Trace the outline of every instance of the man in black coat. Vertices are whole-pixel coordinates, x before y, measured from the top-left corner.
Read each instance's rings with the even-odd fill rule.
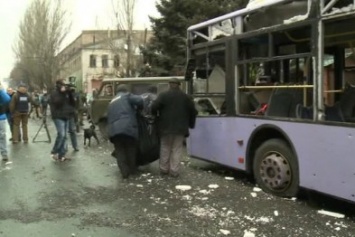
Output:
[[[136,159],[137,151],[138,131],[138,127],[136,115],[137,110],[143,109],[143,99],[139,96],[134,95],[128,92],[127,85],[121,84],[117,89],[117,95],[110,103],[108,107],[108,135],[110,140],[114,145],[115,149],[114,156],[116,157],[118,166],[124,179],[126,179],[136,171]]]
[[[159,133],[161,138],[160,161],[160,170],[161,174],[169,174],[174,177],[179,176],[180,160],[183,154],[183,144],[184,140],[189,134],[189,128],[194,128],[197,111],[191,98],[180,89],[180,82],[176,79],[172,79],[169,83],[169,90],[160,94],[157,99],[153,102],[151,110],[153,115],[157,116]]]
[[[75,100],[74,95],[68,86],[64,82],[63,80],[57,80],[55,90],[52,92],[49,100],[50,102],[51,115],[57,131],[57,136],[53,147],[51,153],[52,158],[55,160],[65,161],[67,158],[65,155],[67,151],[66,140],[69,124],[69,120],[74,116],[75,112]]]

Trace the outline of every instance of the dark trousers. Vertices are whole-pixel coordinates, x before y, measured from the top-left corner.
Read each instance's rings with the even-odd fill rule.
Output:
[[[115,150],[115,158],[116,156],[118,166],[124,179],[128,178],[131,175],[136,172],[136,163],[137,145],[137,141],[133,137],[125,136],[117,136],[112,139],[112,143],[114,144]]]

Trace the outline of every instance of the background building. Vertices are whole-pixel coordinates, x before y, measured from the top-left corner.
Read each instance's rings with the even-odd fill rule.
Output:
[[[101,84],[102,79],[106,77],[123,77],[129,75],[136,76],[138,71],[143,65],[143,58],[140,51],[140,46],[144,46],[152,35],[151,31],[143,30],[136,30],[132,32],[131,43],[131,59],[130,72],[127,72],[127,51],[128,49],[126,31],[110,30],[94,30],[90,31],[84,31],[71,43],[58,54],[61,64],[61,69],[57,79],[61,78],[64,79],[71,77],[76,77],[76,85],[78,89],[90,94],[94,88],[99,88]]]

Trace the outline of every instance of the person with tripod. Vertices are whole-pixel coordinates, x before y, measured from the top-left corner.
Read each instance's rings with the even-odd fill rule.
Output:
[[[74,117],[75,113],[75,99],[70,86],[64,83],[62,79],[56,81],[55,90],[51,93],[50,98],[50,106],[52,118],[56,128],[57,132],[57,136],[54,145],[52,149],[51,154],[52,159],[57,160],[64,161],[69,158],[65,157],[67,150],[66,141],[70,119]]]

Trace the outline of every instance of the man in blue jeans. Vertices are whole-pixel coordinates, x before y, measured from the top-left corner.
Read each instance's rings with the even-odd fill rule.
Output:
[[[64,82],[63,80],[57,80],[55,89],[52,93],[50,97],[50,106],[52,118],[56,128],[57,132],[57,136],[53,147],[51,153],[51,157],[55,160],[66,161],[64,160],[69,159],[65,156],[67,151],[66,138],[68,131],[70,119],[72,118],[75,113],[75,99],[73,94],[70,89]]]
[[[2,85],[0,85],[0,151],[2,158],[3,161],[8,161],[7,143],[6,138],[6,131],[7,117],[6,115],[8,104],[10,101],[10,96],[7,94]]]

